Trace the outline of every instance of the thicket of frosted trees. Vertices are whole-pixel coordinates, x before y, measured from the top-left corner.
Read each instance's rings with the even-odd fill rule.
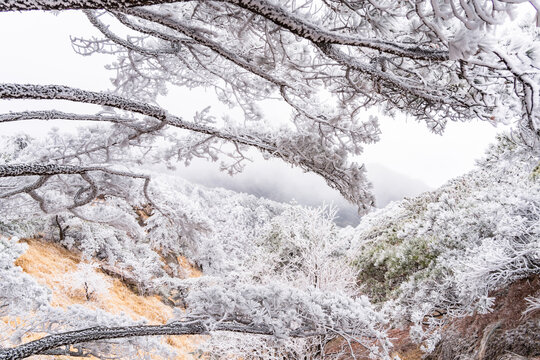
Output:
[[[449,317],[490,309],[489,291],[538,270],[538,196],[537,169],[540,124],[538,6],[537,1],[301,1],[64,1],[60,2],[8,0],[0,4],[0,11],[81,9],[103,38],[73,38],[73,46],[79,54],[107,53],[117,55],[111,91],[96,92],[60,85],[0,84],[0,100],[63,100],[96,106],[93,113],[68,113],[58,109],[0,113],[0,123],[51,119],[77,122],[84,126],[74,134],[55,129],[40,140],[23,135],[4,140],[0,153],[0,208],[5,215],[0,224],[3,274],[1,310],[9,314],[16,309],[34,315],[33,327],[56,335],[0,352],[0,359],[13,359],[52,351],[62,345],[140,335],[220,333],[205,343],[207,354],[256,352],[261,357],[306,354],[320,357],[329,338],[341,337],[350,347],[359,342],[375,356],[388,358],[390,345],[385,332],[389,322],[406,320],[418,323],[430,310],[444,308]],[[317,174],[365,213],[373,208],[373,199],[362,166],[352,160],[362,153],[362,144],[378,141],[378,120],[364,111],[374,108],[390,116],[408,115],[425,122],[432,131],[442,133],[448,121],[483,121],[514,124],[515,131],[498,145],[505,149],[491,151],[480,169],[436,192],[368,216],[353,236],[334,227],[330,210],[305,209],[216,192],[207,192],[151,172],[154,163],[170,166],[198,157],[222,162],[222,168],[232,174],[241,170],[251,148]],[[174,290],[186,295],[189,310],[168,325],[153,327],[78,307],[62,311],[48,306],[48,291],[12,264],[23,248],[14,238],[41,234],[71,249],[81,251],[90,262],[98,261],[128,272],[141,293],[165,293]],[[240,110],[240,117],[220,116],[202,108],[192,120],[169,112],[158,103],[172,86],[212,89],[221,103]],[[205,276],[198,280],[183,280],[181,267],[168,259],[182,252],[203,269]],[[289,119],[271,119],[262,111],[267,100],[278,100],[290,108]],[[164,355],[170,350],[160,342],[134,338],[122,343],[130,350],[159,348]],[[428,329],[413,327],[417,338],[430,350],[437,339],[435,324]],[[94,354],[108,355],[113,347],[104,342],[85,344]],[[133,208],[152,208],[152,215],[141,227]],[[5,346],[17,346],[21,337],[3,338]],[[20,282],[36,296],[22,296]],[[408,277],[419,272],[425,275],[420,281]],[[371,289],[357,289],[357,279]],[[96,286],[86,296],[104,291]],[[163,257],[172,273],[160,266]],[[79,271],[92,275],[92,266]],[[530,297],[531,310],[539,301]],[[368,293],[375,305],[358,291]]]
[[[65,231],[64,238],[60,240],[56,217],[44,217],[38,213],[23,220],[16,212],[2,220],[1,228],[2,234],[29,237],[38,233],[73,250],[81,251],[90,264],[112,266],[120,272],[129,273],[141,294],[181,294],[181,304],[187,307],[187,311],[178,313],[178,325],[188,324],[187,330],[181,327],[165,333],[202,333],[218,331],[216,335],[201,345],[200,351],[206,353],[240,355],[257,351],[261,357],[275,358],[285,353],[300,355],[317,348],[321,351],[328,340],[339,334],[363,342],[376,354],[384,355],[389,345],[384,332],[385,319],[372,306],[366,297],[356,298],[353,269],[347,265],[346,252],[349,246],[339,235],[339,230],[332,221],[333,211],[329,209],[306,209],[298,206],[282,205],[244,195],[218,190],[209,191],[170,178],[156,179],[153,185],[164,190],[162,204],[168,203],[171,208],[184,209],[199,226],[188,239],[169,236],[178,232],[179,226],[157,211],[149,218],[145,227],[130,227],[137,217],[130,204],[111,201],[95,204],[95,213],[114,215],[115,222],[88,221],[68,213],[59,214]],[[33,310],[41,315],[19,332],[43,330],[53,333],[97,325],[110,326],[136,326],[123,317],[116,324],[113,316],[102,324],[97,324],[95,310],[86,310],[80,306],[70,307],[64,312],[49,305],[49,291],[14,266],[13,262],[20,253],[22,245],[3,237],[6,247],[12,249],[13,255],[6,260],[6,292],[10,297],[2,297],[5,314],[14,315],[13,309],[18,309],[31,320]],[[185,254],[204,270],[205,277],[184,280],[183,268],[173,261],[167,264],[174,272],[164,272],[162,259],[169,254]],[[65,279],[74,287],[82,280],[90,297],[106,292],[89,265],[83,265],[76,275],[85,277]],[[171,350],[157,341],[140,343],[135,338],[127,344],[133,352],[140,348],[166,355]],[[100,343],[81,347],[87,352],[105,355],[114,347]],[[274,335],[260,338],[247,335],[220,335],[219,330]],[[19,292],[13,292],[24,279],[32,285]],[[13,335],[5,344],[16,344],[19,339]],[[29,289],[36,294],[37,298],[26,296]],[[132,334],[141,331],[133,327]],[[21,304],[31,301],[24,309]],[[374,344],[373,335],[379,342]]]
[[[358,269],[361,286],[372,298],[384,303],[383,311],[398,322],[412,322],[411,334],[419,341],[426,341],[426,349],[431,351],[437,342],[442,323],[462,316],[489,313],[494,303],[493,291],[508,286],[513,282],[540,273],[540,206],[539,150],[531,147],[508,135],[501,135],[488,151],[486,157],[479,162],[479,169],[449,182],[438,190],[396,203],[366,216],[350,238],[353,245],[352,257]],[[536,308],[538,299],[530,298],[528,312]],[[443,318],[429,316],[434,314],[444,314]]]
[[[138,223],[132,204],[126,201],[105,201],[94,204],[94,211],[116,221],[90,222],[65,211],[59,218],[65,231],[61,240],[56,216],[44,216],[37,211],[22,218],[20,213],[6,211],[0,229],[5,236],[29,237],[38,233],[73,250],[81,251],[92,266],[108,265],[130,274],[141,294],[181,294],[179,299],[188,312],[179,314],[177,320],[203,326],[214,335],[200,345],[199,352],[218,357],[251,354],[257,358],[278,358],[282,356],[321,355],[331,339],[343,337],[351,343],[360,342],[380,357],[386,356],[392,347],[384,331],[392,326],[411,325],[411,335],[430,352],[438,342],[440,326],[458,317],[490,311],[493,301],[490,293],[515,281],[540,272],[540,192],[538,166],[539,152],[509,135],[502,135],[480,162],[477,170],[451,181],[440,189],[389,206],[365,216],[357,228],[339,229],[332,221],[334,214],[331,208],[313,209],[280,204],[222,190],[206,190],[167,176],[154,179],[153,192],[158,203],[183,211],[178,217],[197,226],[178,234],[181,223],[170,222],[167,216],[155,211],[142,228]],[[3,342],[14,345],[21,339],[15,335],[38,330],[54,333],[94,326],[137,326],[131,320],[78,306],[63,311],[49,306],[50,292],[12,264],[24,249],[25,245],[3,236],[2,313],[33,319]],[[161,261],[168,254],[185,254],[204,270],[205,276],[195,279],[184,279],[183,269],[173,261],[167,264],[174,272],[165,272]],[[158,352],[164,356],[174,356],[172,350],[157,340],[149,342],[134,339],[122,344],[122,351]],[[90,295],[106,292],[90,265],[77,271],[85,277]],[[106,342],[81,345],[81,351],[110,355],[119,349]],[[239,326],[236,330],[274,335],[270,337],[218,331],[233,323]],[[529,297],[529,313],[538,307],[538,298]],[[18,198],[4,203],[9,208],[20,206]],[[65,281],[75,288],[82,279],[70,278]],[[435,313],[445,314],[442,318],[428,316]],[[129,328],[134,332],[144,328]]]

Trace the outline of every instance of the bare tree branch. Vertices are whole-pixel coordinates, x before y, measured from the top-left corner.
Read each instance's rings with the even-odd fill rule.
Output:
[[[38,10],[59,10],[82,9],[121,9],[131,7],[170,3],[176,2],[178,0],[65,0],[59,1],[37,0],[5,0],[0,3],[0,11],[15,11]]]
[[[129,337],[142,336],[173,335],[196,335],[207,334],[211,331],[220,331],[237,332],[249,334],[268,335],[275,335],[270,327],[262,325],[247,325],[236,322],[223,322],[217,323],[210,327],[202,320],[193,320],[191,321],[179,321],[164,325],[143,325],[116,327],[96,327],[45,336],[43,338],[20,345],[13,348],[0,350],[0,360],[16,360],[25,358],[30,356],[48,353],[51,350],[63,346],[88,342]],[[307,337],[319,335],[321,333],[306,329],[291,331],[290,336],[295,337]]]

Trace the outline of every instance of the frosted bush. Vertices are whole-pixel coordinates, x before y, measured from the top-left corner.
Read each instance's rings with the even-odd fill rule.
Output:
[[[444,319],[491,311],[494,301],[491,292],[521,278],[540,273],[540,184],[533,174],[540,158],[540,150],[504,134],[490,149],[477,170],[453,180],[439,189],[402,202],[368,216],[359,226],[354,237],[354,247],[350,253],[366,289],[378,300],[388,300],[382,307],[396,322],[412,322],[414,337],[419,341],[425,341],[426,350],[432,349],[436,341],[436,329],[441,323],[441,319],[431,317],[432,313],[444,313]],[[427,330],[422,324],[427,321]]]
[[[312,288],[301,290],[278,283],[272,283],[265,285],[254,285],[246,283],[240,283],[235,279],[222,279],[219,285],[206,286],[194,289],[188,297],[188,311],[185,316],[192,318],[200,317],[208,320],[211,327],[213,322],[230,321],[268,328],[276,337],[285,339],[296,333],[309,333],[313,334],[343,336],[350,341],[358,342],[367,347],[372,354],[387,360],[390,345],[385,332],[386,318],[374,309],[367,297],[363,296],[354,299],[339,291],[325,292]]]
[[[14,264],[15,260],[24,253],[27,248],[26,244],[18,242],[18,238],[7,238],[1,235],[0,237],[0,314],[19,315],[47,306],[51,298],[50,290],[40,284],[28,274],[24,273],[22,269]]]
[[[108,292],[111,285],[109,281],[99,272],[97,264],[93,263],[86,263],[82,262],[77,265],[77,270],[71,273],[65,275],[64,284],[68,291],[74,296],[82,297],[87,301],[106,301]]]

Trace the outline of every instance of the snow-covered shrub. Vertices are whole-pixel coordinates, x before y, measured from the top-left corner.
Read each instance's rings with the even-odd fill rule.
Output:
[[[192,253],[200,242],[202,236],[206,235],[211,232],[211,223],[205,214],[203,209],[198,202],[196,197],[190,195],[192,186],[184,181],[172,177],[160,176],[153,180],[153,185],[152,185],[155,203],[158,209],[152,209],[152,214],[146,221],[144,229],[147,234],[147,238],[153,248],[159,250],[163,255],[172,254],[181,254]]]
[[[374,309],[367,297],[363,296],[354,299],[341,291],[321,291],[312,287],[302,290],[276,282],[265,285],[256,285],[240,282],[236,279],[221,279],[219,284],[198,287],[187,297],[188,311],[185,315],[189,318],[206,318],[210,327],[223,321],[233,321],[267,329],[277,337],[285,339],[297,333],[325,334],[331,336],[342,336],[367,347],[372,354],[382,359],[387,359],[390,345],[385,332],[386,318]],[[269,346],[268,342],[263,346]]]
[[[76,271],[65,275],[65,286],[72,295],[86,299],[88,301],[94,301],[101,300],[106,301],[106,296],[111,285],[107,279],[103,275],[99,273],[97,264],[93,263],[88,263],[80,262]]]
[[[307,355],[308,344],[309,340],[301,339],[285,339],[268,336],[262,336],[243,334],[235,334],[215,333],[205,341],[201,343],[195,353],[202,358],[211,360],[232,359],[261,360],[296,359],[300,359]],[[326,355],[326,359],[334,359]]]
[[[7,236],[13,236],[21,238],[30,238],[35,236],[46,229],[46,223],[43,219],[43,215],[41,218],[24,218],[16,217],[18,218],[13,218],[9,215],[9,211],[6,210],[6,212],[2,212],[2,219],[0,219],[0,234]],[[0,206],[0,212],[2,209]]]
[[[264,228],[256,242],[257,248],[255,254],[245,266],[252,274],[260,279],[278,279],[283,282],[287,282],[301,288],[314,287],[322,289],[335,289],[344,290],[352,284],[353,280],[352,268],[347,265],[345,255],[349,245],[345,238],[338,236],[338,228],[333,221],[336,213],[335,209],[328,207],[313,208],[296,206],[287,208],[284,212],[272,219]]]
[[[434,248],[435,239],[430,236],[414,236],[408,237],[403,235],[404,229],[414,224],[420,211],[425,210],[427,200],[421,197],[417,199],[408,199],[400,203],[393,203],[382,209],[367,215],[362,221],[353,237],[352,264],[357,269],[357,275],[362,291],[367,294],[375,301],[383,301],[393,294],[403,282],[407,281],[411,274],[416,274],[430,265],[440,252]]]
[[[133,210],[129,207],[122,215],[116,218],[116,224],[111,221],[102,223],[86,220],[73,216],[65,217],[62,226],[68,227],[64,239],[58,241],[69,249],[81,251],[86,260],[96,259],[122,271],[127,271],[137,283],[137,288],[143,293],[154,289],[154,281],[168,276],[163,269],[163,264],[159,254],[144,237],[144,233],[139,229],[130,232],[118,224],[125,224],[120,217],[126,217],[130,220],[126,223],[131,224]],[[140,228],[137,223],[136,227]]]
[[[392,205],[365,217],[353,237],[352,260],[359,270],[358,276],[366,292],[376,295],[376,300],[389,300],[382,306],[397,321],[413,321],[412,333],[418,341],[426,340],[425,347],[432,349],[437,339],[437,325],[440,321],[430,314],[443,313],[446,319],[470,314],[474,312],[483,313],[490,311],[495,300],[489,296],[491,292],[514,281],[540,272],[540,182],[533,174],[540,158],[540,150],[504,134],[489,150],[484,160],[480,161],[478,169],[451,181],[440,189]],[[432,325],[426,328],[422,323]]]
[[[8,238],[0,235],[0,315],[20,315],[44,307],[49,303],[51,295],[50,290],[40,284],[29,275],[23,272],[22,269],[14,264],[15,260],[26,251],[27,245],[23,243],[19,243],[17,238]]]

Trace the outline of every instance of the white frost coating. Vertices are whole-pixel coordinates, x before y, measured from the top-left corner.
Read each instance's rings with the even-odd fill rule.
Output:
[[[517,7],[514,1],[474,1],[470,4],[456,1],[435,2],[423,1],[416,4],[390,3],[380,7],[358,4],[354,9],[339,5],[334,8],[323,6],[317,11],[306,6],[258,0],[231,0],[222,2],[236,5],[238,21],[227,20],[230,7],[216,5],[208,7],[192,2],[149,11],[134,9],[123,11],[131,17],[115,13],[136,34],[151,35],[148,39],[141,38],[141,43],[155,44],[151,37],[160,39],[162,50],[191,39],[175,56],[160,55],[160,66],[156,67],[143,49],[138,51],[129,45],[117,46],[120,62],[115,67],[119,72],[119,91],[136,97],[138,93],[150,96],[163,90],[166,83],[182,85],[214,87],[225,103],[239,106],[245,113],[246,121],[258,121],[260,116],[252,104],[279,90],[284,100],[291,105],[294,114],[315,121],[329,119],[326,108],[340,109],[341,120],[346,120],[358,107],[382,105],[390,112],[399,109],[427,122],[432,131],[442,132],[448,119],[459,120],[478,118],[493,122],[506,121],[495,111],[498,103],[508,104],[514,117],[523,115],[523,108],[509,104],[527,101],[522,91],[514,93],[513,78],[520,77],[503,64],[493,52],[494,45],[505,47],[505,52],[519,62],[536,42],[534,36],[516,51],[508,46],[510,33],[500,32],[494,41],[487,42],[485,35],[504,25]],[[318,106],[317,102],[293,105],[290,100],[312,97],[323,88],[330,91],[333,106]],[[151,64],[153,69],[139,86],[127,85],[123,80],[145,71],[145,64]],[[334,57],[322,49],[329,48],[347,49],[346,56]],[[77,45],[82,54],[99,43],[87,41]],[[266,26],[276,26],[283,30],[274,34],[267,31]],[[110,34],[105,41],[119,42],[116,36]],[[302,89],[287,99],[284,93]],[[528,36],[526,28],[519,30]]]
[[[49,236],[126,274],[142,292],[191,291],[191,315],[199,318],[193,323],[176,323],[157,328],[145,327],[86,329],[72,338],[85,340],[172,332],[200,334],[210,330],[275,335],[296,349],[309,349],[310,340],[295,342],[288,337],[313,335],[322,342],[335,335],[369,346],[374,355],[387,356],[389,347],[382,327],[388,321],[363,298],[351,298],[354,280],[343,254],[352,242],[355,266],[386,284],[374,297],[389,297],[399,287],[399,295],[384,306],[390,315],[415,322],[413,331],[419,341],[428,336],[428,351],[437,342],[436,320],[429,320],[429,328],[422,328],[423,317],[442,307],[449,316],[488,311],[493,304],[490,290],[538,271],[538,186],[534,176],[527,178],[538,159],[539,111],[538,39],[531,16],[518,33],[482,36],[500,30],[517,6],[539,5],[535,2],[504,0],[324,3],[284,2],[255,0],[189,1],[147,8],[132,7],[151,4],[155,1],[10,1],[0,4],[0,10],[85,8],[102,10],[86,13],[106,39],[74,39],[74,48],[82,54],[116,53],[114,95],[59,86],[0,84],[0,99],[56,99],[106,106],[105,114],[70,114],[57,111],[30,111],[0,115],[0,122],[57,119],[107,124],[87,127],[70,136],[54,130],[43,143],[19,136],[0,155],[1,209],[25,208],[36,218],[39,210],[59,216],[42,220]],[[352,241],[338,237],[325,214],[282,206],[259,207],[253,199],[235,198],[241,204],[229,204],[212,196],[179,196],[173,187],[153,187],[148,174],[135,171],[156,162],[169,165],[199,157],[215,161],[226,154],[231,162],[223,167],[231,173],[241,170],[248,146],[317,174],[365,211],[373,205],[363,167],[351,162],[351,157],[362,154],[362,144],[378,141],[379,131],[376,119],[364,118],[362,110],[376,106],[391,115],[401,111],[427,123],[431,130],[440,134],[449,120],[483,119],[494,123],[517,121],[520,140],[503,142],[501,151],[492,151],[482,170],[456,181],[438,193],[392,207],[367,218]],[[154,104],[170,85],[213,89],[222,103],[243,110],[242,119],[216,119],[205,109],[189,122]],[[179,252],[189,253],[203,270],[216,276],[193,280],[178,280],[157,265],[162,257],[169,260]],[[260,104],[271,97],[288,104],[292,116],[279,128],[260,111]],[[14,251],[6,250],[6,299],[24,302],[20,289],[10,289],[15,280],[26,281],[12,265]],[[132,207],[150,207],[152,217],[139,228]],[[78,314],[87,326],[95,324],[99,314]],[[111,32],[117,20],[127,28],[128,37]],[[73,319],[60,319],[60,331],[73,329]],[[171,127],[190,131],[190,135],[181,138]],[[372,249],[377,241],[388,241],[392,246]],[[406,276],[413,269],[426,276],[412,279]],[[23,226],[8,224],[9,232],[20,233]],[[21,310],[44,302],[41,295]],[[104,319],[104,324],[119,325],[119,319]],[[341,265],[347,282],[336,278]],[[173,261],[167,271],[181,273]],[[262,350],[271,343],[257,338]]]
[[[192,291],[187,300],[189,307],[187,317],[208,319],[209,314],[219,325],[220,321],[234,321],[255,325],[269,326],[276,336],[285,338],[296,331],[318,334],[336,334],[360,343],[368,348],[371,354],[382,359],[390,359],[388,351],[391,346],[384,332],[385,318],[373,309],[368,299],[364,296],[354,299],[337,292],[324,292],[311,288],[304,291],[288,287],[282,284],[272,283],[265,285],[255,285],[239,283],[235,280],[227,282],[220,280],[220,285],[208,286]],[[213,326],[210,320],[209,327]]]
[[[107,296],[109,289],[111,286],[110,282],[101,274],[97,272],[98,265],[94,263],[90,263],[80,262],[76,271],[65,276],[64,285],[70,293],[83,296],[88,301],[94,300],[107,301]]]
[[[47,306],[50,300],[50,291],[45,287],[39,284],[19,267],[14,265],[15,260],[24,253],[27,247],[26,244],[18,242],[18,238],[6,238],[0,234],[0,280],[0,314],[4,315],[9,314],[21,315],[27,312],[36,310]]]
[[[386,311],[398,322],[411,321],[417,324],[411,331],[419,342],[427,339],[432,350],[437,338],[439,326],[453,318],[491,311],[494,304],[493,291],[504,287],[515,281],[540,273],[540,189],[538,160],[540,156],[538,149],[518,138],[503,134],[491,148],[477,170],[451,181],[440,189],[396,204],[365,217],[354,235],[352,255],[357,264],[360,278],[364,272],[380,280],[382,284],[365,281],[365,290],[375,297],[384,298]],[[536,305],[535,299],[530,299],[532,308]]]
[[[322,4],[318,10],[300,4],[255,0],[232,0],[210,3],[193,1],[148,8],[133,7],[135,3],[127,2],[114,6],[108,2],[88,1],[87,8],[109,8],[109,12],[85,10],[89,18],[106,39],[74,39],[74,48],[84,56],[95,52],[116,53],[119,60],[110,67],[118,72],[114,82],[118,96],[62,87],[4,84],[0,86],[0,97],[7,99],[63,99],[102,105],[151,117],[130,122],[128,115],[81,115],[39,111],[0,115],[0,121],[56,118],[70,120],[108,121],[124,127],[130,134],[91,148],[89,152],[108,151],[111,147],[133,146],[144,137],[165,135],[166,128],[171,126],[189,130],[195,134],[188,140],[169,137],[171,148],[162,157],[188,162],[195,156],[214,160],[226,154],[233,160],[223,167],[231,173],[239,172],[247,158],[244,146],[250,146],[321,176],[364,213],[371,208],[373,199],[362,166],[352,163],[349,156],[362,154],[362,144],[378,141],[377,121],[362,118],[361,110],[377,105],[390,115],[399,110],[425,121],[434,132],[442,133],[448,120],[469,120],[477,118],[496,124],[518,120],[518,126],[524,137],[537,138],[540,125],[538,106],[540,99],[536,48],[538,44],[531,24],[522,27],[519,42],[502,31],[492,37],[486,35],[499,29],[514,12],[514,1],[431,2],[423,1],[413,4],[399,2],[376,6],[359,3],[352,8]],[[165,110],[151,104],[169,85],[212,88],[226,105],[239,107],[245,115],[234,127],[228,120],[217,122],[204,111],[191,122],[171,115]],[[259,109],[259,103],[275,95],[290,106],[292,117],[281,132],[274,129]],[[90,174],[81,174],[92,188],[72,205],[86,204],[97,188]],[[128,37],[115,34],[108,25],[117,20],[127,28]],[[24,189],[46,211],[51,211],[35,189]],[[71,7],[84,7],[85,1],[74,1]],[[28,8],[48,4],[29,1]],[[18,2],[14,1],[4,5],[16,9]],[[226,149],[226,143],[233,144],[233,151]],[[79,154],[73,152],[70,156],[73,162]],[[68,0],[57,6],[69,6]]]
[[[150,125],[142,124],[138,120],[128,124],[125,117],[77,116],[70,118],[70,114],[55,111],[49,112],[35,112],[3,115],[4,119],[12,121],[19,117],[24,120],[34,117],[47,118],[56,118],[76,120],[106,121],[111,117],[113,123],[127,126],[129,133],[114,132],[115,138],[105,141],[107,145],[90,145],[89,149],[82,153],[77,152],[66,157],[73,159],[81,155],[93,156],[95,152],[107,151],[111,148],[126,145],[126,141],[137,140],[145,135],[160,133],[166,125],[188,130],[209,138],[200,142],[185,155],[185,139],[168,137],[176,147],[160,155],[168,159],[174,156],[179,160],[188,161],[195,151],[201,152],[196,156],[208,156],[215,160],[216,156],[212,152],[227,153],[214,148],[207,148],[216,141],[236,144],[238,163],[244,159],[240,145],[254,147],[266,154],[280,158],[292,164],[322,176],[330,186],[338,190],[349,200],[359,205],[360,211],[366,211],[371,207],[373,199],[368,190],[370,186],[363,173],[363,168],[348,161],[349,152],[358,153],[360,148],[357,142],[362,141],[371,142],[377,139],[378,129],[376,120],[372,119],[363,123],[357,121],[351,122],[345,127],[336,126],[331,122],[312,122],[300,119],[296,123],[298,131],[292,134],[288,131],[266,133],[260,129],[247,130],[230,127],[221,129],[208,125],[204,116],[196,117],[197,122],[188,122],[178,117],[167,114],[165,110],[153,105],[103,93],[91,92],[64,86],[50,86],[7,84],[0,84],[0,98],[11,99],[61,99],[103,105],[148,116],[155,118]],[[0,176],[51,175],[65,173],[82,175],[95,170],[105,171],[104,168],[92,167],[87,168],[62,165],[46,164],[51,169],[31,170],[28,164],[0,165]],[[149,179],[147,177],[124,172],[126,176]],[[326,139],[322,142],[318,139],[322,133]],[[36,185],[35,189],[20,191],[25,192],[33,191],[41,186]],[[10,196],[15,194],[8,193],[0,196]],[[48,158],[42,155],[41,162]],[[148,142],[156,139],[149,137]],[[42,208],[47,207],[40,201]],[[117,139],[121,135],[125,139]],[[82,137],[81,141],[88,141]]]

